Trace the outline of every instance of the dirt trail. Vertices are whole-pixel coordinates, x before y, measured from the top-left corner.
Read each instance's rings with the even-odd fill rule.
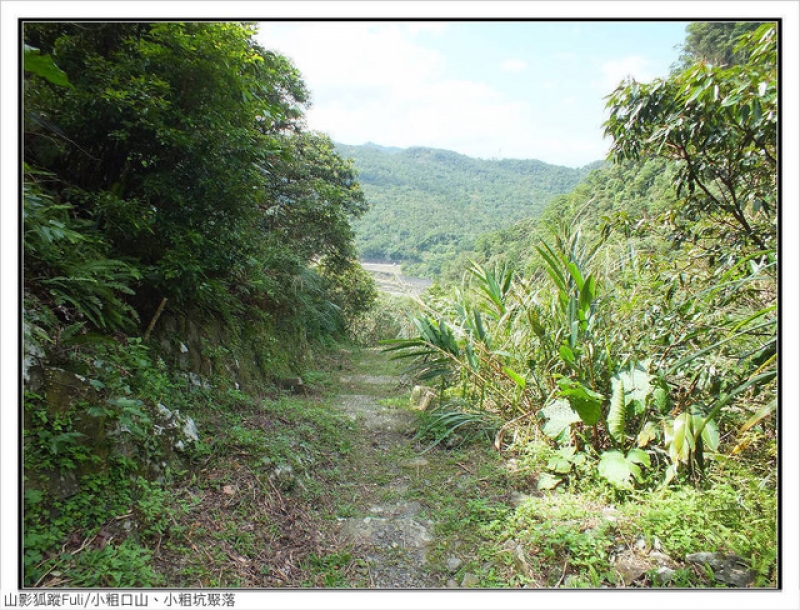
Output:
[[[413,451],[414,414],[409,410],[380,403],[390,396],[408,394],[407,381],[396,375],[355,374],[342,376],[343,390],[336,405],[346,416],[360,424],[364,437],[360,443],[359,474],[361,479],[354,489],[354,499],[359,506],[354,516],[338,518],[340,540],[351,544],[360,562],[359,578],[364,586],[379,588],[429,588],[445,586],[426,571],[428,545],[433,539],[434,521],[425,517],[422,503],[403,499],[412,486],[414,477],[430,464],[423,457],[413,457],[399,461],[385,459],[392,454],[406,454]],[[355,364],[360,369],[386,357],[371,349],[366,354],[367,358]]]

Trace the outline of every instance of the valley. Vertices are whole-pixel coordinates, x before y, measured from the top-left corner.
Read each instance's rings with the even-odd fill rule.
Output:
[[[433,284],[433,281],[425,278],[413,277],[402,275],[401,271],[402,267],[396,263],[378,263],[362,261],[361,266],[372,275],[379,290],[387,294],[394,296],[419,296],[429,287]]]
[[[402,265],[406,274],[433,278],[445,268],[453,268],[464,262],[463,254],[473,248],[478,237],[485,233],[509,227],[518,220],[537,217],[554,196],[569,192],[593,170],[603,166],[601,161],[579,168],[562,167],[534,160],[488,160],[471,158],[451,151],[420,147],[398,149],[369,144],[358,146],[336,144],[337,151],[344,157],[352,159],[370,209],[353,223],[360,256],[366,260],[392,261]]]

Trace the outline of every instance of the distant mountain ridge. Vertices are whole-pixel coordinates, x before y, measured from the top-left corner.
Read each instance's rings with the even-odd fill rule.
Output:
[[[430,277],[437,275],[445,262],[472,248],[477,237],[484,233],[505,228],[524,218],[536,217],[553,197],[571,191],[590,171],[603,165],[602,160],[577,169],[553,165],[538,160],[496,159],[477,159],[451,151],[424,147],[398,148],[368,143],[360,146],[336,144],[337,151],[344,157],[353,159],[359,172],[359,180],[371,207],[370,211],[354,223],[357,244],[362,258],[367,260],[402,262],[407,271]]]

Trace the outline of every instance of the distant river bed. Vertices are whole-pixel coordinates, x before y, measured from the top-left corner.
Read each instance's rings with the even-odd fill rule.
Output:
[[[379,290],[395,296],[418,296],[434,283],[429,279],[401,275],[401,265],[396,264],[361,262],[363,268],[373,276]]]

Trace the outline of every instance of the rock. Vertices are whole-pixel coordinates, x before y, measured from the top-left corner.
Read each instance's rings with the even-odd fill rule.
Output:
[[[656,571],[655,575],[655,579],[656,583],[662,585],[668,583],[674,577],[675,571],[667,567],[663,566]]]
[[[192,418],[187,416],[185,419],[183,429],[183,433],[187,439],[194,441],[199,441],[198,430],[194,421]]]
[[[716,580],[735,587],[742,588],[750,586],[755,581],[755,573],[744,564],[732,563],[728,564],[721,569],[713,573]]]
[[[628,549],[614,558],[613,565],[614,571],[618,573],[627,587],[635,581],[640,579],[651,567],[649,561]]]
[[[448,559],[446,564],[448,571],[452,574],[456,573],[463,563],[461,559],[457,557],[453,556]]]
[[[662,551],[662,547],[660,539],[656,536],[654,536],[653,539],[653,544],[652,546],[654,551],[660,552]]]
[[[634,545],[634,547],[637,551],[644,552],[646,548],[646,542],[643,536],[640,535],[637,539]]]
[[[307,389],[301,377],[294,377],[292,378],[280,378],[275,380],[275,385],[279,391],[296,395],[307,394]]]
[[[518,508],[524,504],[528,501],[534,498],[534,496],[528,495],[517,491],[513,491],[510,495],[509,502],[512,507]]]
[[[26,390],[38,391],[43,380],[43,373],[42,364],[46,357],[45,351],[27,321],[23,320],[23,334],[24,338],[23,342],[24,356],[22,363],[22,372]]]
[[[755,581],[755,573],[748,568],[747,563],[743,558],[736,555],[731,555],[725,556],[718,553],[702,552],[687,555],[685,559],[687,563],[701,566],[708,565],[713,571],[715,580],[733,586],[741,588],[747,587]]]
[[[472,588],[476,587],[479,583],[479,579],[474,573],[466,572],[462,578],[461,587]]]
[[[412,390],[410,398],[410,402],[413,409],[418,410],[427,410],[431,405],[435,399],[436,395],[435,391],[428,387],[417,385]]]
[[[222,492],[226,495],[232,496],[236,494],[237,489],[235,486],[231,485],[226,485],[222,487]]]
[[[77,494],[80,490],[80,486],[74,473],[69,471],[57,473],[50,472],[50,488],[55,499],[62,500]]]
[[[670,557],[663,553],[654,550],[649,553],[650,560],[655,562],[661,566],[666,566],[671,565],[674,563]]]
[[[446,583],[446,588],[458,588],[459,586],[456,580],[452,579],[448,579]]]
[[[531,570],[524,550],[521,544],[517,544],[513,552],[513,559],[515,567],[519,573],[527,576],[531,576]]]
[[[715,553],[707,552],[699,552],[690,554],[685,557],[685,562],[701,566],[708,564],[713,569],[717,569],[722,566],[722,556]]]

